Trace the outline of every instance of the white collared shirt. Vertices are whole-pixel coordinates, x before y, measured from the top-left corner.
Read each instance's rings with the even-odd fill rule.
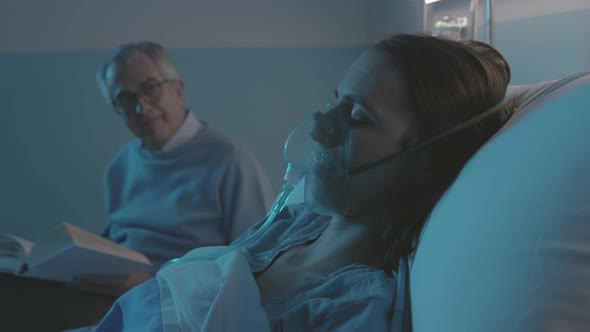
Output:
[[[165,144],[161,149],[163,152],[168,152],[179,146],[180,146],[187,142],[193,137],[194,137],[202,126],[202,125],[196,117],[193,112],[187,110],[187,115],[185,119],[182,124],[174,134]]]

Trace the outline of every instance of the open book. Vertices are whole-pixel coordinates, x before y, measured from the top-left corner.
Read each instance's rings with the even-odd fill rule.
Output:
[[[132,272],[149,270],[152,265],[147,257],[138,252],[120,245],[68,223],[62,223],[45,235],[35,243],[7,233],[0,233],[0,272],[6,272],[20,276],[67,282],[75,282],[79,276],[102,275],[125,276]]]

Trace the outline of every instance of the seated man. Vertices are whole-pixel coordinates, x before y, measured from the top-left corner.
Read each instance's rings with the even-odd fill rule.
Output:
[[[129,288],[150,277],[166,261],[181,256],[195,247],[228,244],[264,215],[272,204],[273,194],[270,183],[254,155],[241,144],[196,117],[184,104],[184,84],[167,51],[157,43],[145,41],[120,46],[101,66],[97,74],[97,83],[102,93],[116,113],[137,138],[124,146],[107,167],[104,178],[107,225],[103,233],[104,237],[145,254],[154,263],[154,271],[128,283],[124,288]]]

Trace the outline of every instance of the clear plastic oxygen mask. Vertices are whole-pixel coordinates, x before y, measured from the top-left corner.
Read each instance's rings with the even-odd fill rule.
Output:
[[[307,125],[307,137],[305,163],[306,161],[305,194],[304,199],[306,207],[313,212],[326,215],[346,215],[349,207],[349,159],[350,155],[349,148],[349,121],[346,112],[331,104],[327,104],[323,111],[315,113],[312,120]]]
[[[255,240],[268,228],[285,205],[294,187],[306,176],[305,202],[310,210],[319,213],[327,213],[333,210],[344,210],[346,205],[343,199],[332,200],[328,205],[319,204],[319,197],[328,190],[336,190],[340,193],[344,192],[346,185],[343,181],[346,177],[347,160],[345,146],[347,127],[340,117],[330,117],[325,113],[332,108],[329,103],[321,112],[316,112],[312,118],[305,121],[296,127],[289,135],[284,146],[284,157],[287,163],[283,186],[272,207],[265,221],[259,229],[248,237],[241,241],[220,249],[212,253],[207,253],[201,256],[172,259],[161,267],[163,268],[171,264],[215,259],[233,250],[238,249]],[[326,186],[314,185],[318,178],[330,184]]]

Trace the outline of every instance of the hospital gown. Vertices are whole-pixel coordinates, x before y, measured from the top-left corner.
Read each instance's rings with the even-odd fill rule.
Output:
[[[253,244],[227,254],[215,260],[175,264],[158,272],[157,278],[135,288],[120,298],[97,327],[96,331],[251,331],[353,331],[357,330],[376,331],[389,331],[390,327],[395,288],[395,274],[359,264],[353,264],[339,269],[331,273],[304,279],[294,284],[285,297],[261,300],[253,274],[264,271],[278,255],[291,247],[317,239],[327,226],[330,218],[311,213],[300,205],[287,207],[278,216],[273,224]],[[219,250],[220,246],[195,249],[184,257],[194,257]],[[236,240],[243,239],[260,227],[262,221]]]

